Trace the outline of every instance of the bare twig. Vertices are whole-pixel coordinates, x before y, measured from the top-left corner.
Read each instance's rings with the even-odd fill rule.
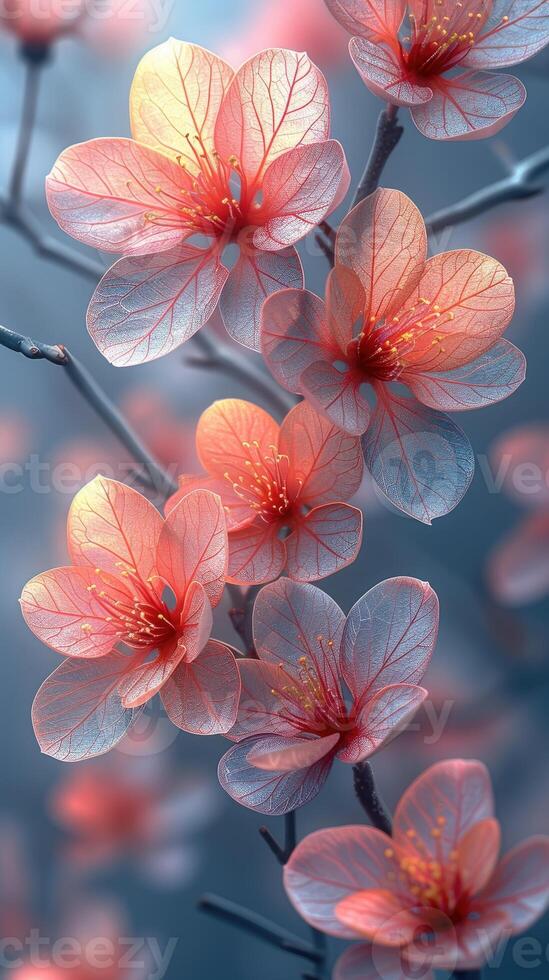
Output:
[[[392,152],[396,147],[402,136],[404,129],[398,122],[398,107],[390,104],[379,114],[375,137],[365,169],[356,191],[352,206],[354,207],[377,189],[384,168]]]
[[[53,364],[63,367],[72,384],[117,437],[142,468],[141,476],[160,494],[165,497],[176,491],[176,486],[169,474],[165,471],[133,430],[114,404],[108,397],[85,367],[62,345],[42,344],[28,337],[0,326],[0,345],[33,360],[46,360]]]
[[[35,122],[39,89],[40,73],[43,62],[29,59],[26,63],[25,70],[25,80],[22,111],[15,153],[9,185],[9,199],[16,204],[20,200]]]
[[[216,895],[207,895],[202,897],[198,904],[199,909],[254,935],[285,951],[306,959],[314,963],[319,962],[322,955],[320,951],[314,946],[268,919],[247,908]]]
[[[296,815],[295,810],[285,815],[285,832],[284,847],[280,846],[267,827],[263,826],[259,828],[259,833],[281,865],[285,865],[290,858],[296,846],[297,841],[296,834]]]
[[[106,269],[96,260],[90,258],[44,234],[38,221],[23,205],[4,198],[0,198],[0,221],[21,235],[34,249],[40,257],[59,265],[96,283],[101,277]]]
[[[390,814],[376,788],[372,766],[369,762],[365,761],[354,766],[353,770],[355,791],[358,798],[374,827],[389,835],[392,835],[392,822]]]
[[[540,194],[545,189],[536,182],[549,170],[549,147],[545,147],[515,165],[509,175],[466,197],[455,204],[435,212],[426,221],[428,232],[432,234],[439,232],[448,227],[462,223],[483,213],[500,204],[516,200],[523,200]]]
[[[457,971],[453,973],[454,980],[482,980],[482,971],[478,970],[472,970],[470,971]]]

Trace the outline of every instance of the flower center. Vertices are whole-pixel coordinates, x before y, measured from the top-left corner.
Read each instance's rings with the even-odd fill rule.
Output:
[[[457,0],[452,9],[452,16],[442,14],[445,0],[435,0],[435,6],[442,8],[440,12],[427,16],[425,20],[417,19],[413,13],[409,13],[410,27],[410,35],[404,38],[404,42],[409,44],[408,50],[404,52],[407,67],[419,76],[436,75],[449,70],[459,64],[470,50],[486,20],[487,6],[485,0],[479,0],[475,3]]]
[[[242,447],[246,456],[245,463],[247,475],[239,475],[235,481],[229,471],[223,475],[230,482],[235,493],[243,500],[268,524],[289,516],[296,499],[296,494],[291,492],[288,487],[288,478],[290,467],[289,457],[278,452],[277,446],[270,445],[266,454],[257,441],[249,442],[243,441]]]
[[[184,135],[189,148],[186,160],[181,153],[176,159],[182,171],[182,184],[179,197],[161,187],[156,188],[160,205],[167,209],[166,213],[149,212],[145,216],[146,221],[174,228],[173,205],[180,216],[179,221],[194,234],[201,234],[219,239],[226,238],[226,243],[237,240],[240,232],[245,228],[255,226],[259,205],[254,202],[255,188],[250,188],[241,166],[235,155],[224,161],[216,150],[208,151],[199,136]],[[188,162],[189,158],[196,164],[190,169]]]
[[[87,586],[87,590],[95,593],[97,600],[106,613],[106,621],[115,624],[117,638],[128,647],[140,650],[157,648],[174,636],[177,630],[175,614],[157,594],[154,585],[156,579],[149,577],[146,582],[141,579],[135,568],[122,562],[117,562],[117,566],[121,569],[119,573],[128,588],[118,590],[113,579],[107,578],[101,569],[96,568],[97,583],[93,583]],[[93,628],[90,624],[83,624],[81,629],[86,632],[91,632]],[[108,585],[108,591],[103,587]]]
[[[342,696],[338,678],[332,663],[332,654],[333,642],[320,635],[316,638],[320,648],[321,661],[326,667],[326,674],[323,673],[315,659],[302,656],[295,668],[290,669],[287,664],[280,663],[279,666],[284,682],[278,689],[272,689],[272,694],[280,701],[280,715],[298,730],[323,736],[336,733],[349,731],[352,726],[348,711]]]

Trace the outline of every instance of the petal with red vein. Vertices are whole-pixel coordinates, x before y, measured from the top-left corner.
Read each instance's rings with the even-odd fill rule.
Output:
[[[234,529],[250,523],[255,519],[255,512],[251,510],[248,503],[237,496],[227,480],[205,474],[203,475],[180,475],[178,479],[179,489],[167,499],[165,506],[165,512],[167,516],[187,494],[198,489],[208,490],[221,498],[226,517],[228,530]]]
[[[169,718],[178,728],[191,733],[205,735],[226,734],[236,721],[240,689],[240,679],[234,655],[229,648],[215,640],[210,640],[197,658],[190,663],[181,663],[164,686],[161,693],[162,700]]]
[[[88,308],[87,319],[88,331],[99,350],[110,362],[118,366],[140,364],[168,354],[190,338],[206,323],[216,308],[229,273],[219,260],[219,255],[213,250],[205,250],[182,244],[177,248],[154,255],[121,258],[107,271],[96,288]]]
[[[281,426],[278,447],[281,454],[287,455],[290,461],[288,480],[292,493],[299,491],[299,498],[302,503],[312,506],[337,500],[346,501],[359,489],[363,473],[363,459],[359,440],[341,431],[313,409],[306,401],[302,401],[289,412]]]
[[[436,643],[439,619],[439,604],[436,594],[428,583],[406,577],[396,577],[377,584],[358,600],[349,612],[344,629],[341,654],[341,667],[345,681],[355,699],[370,697],[389,685],[408,684],[414,685],[420,682],[429,664]]]
[[[415,714],[429,693],[423,688],[405,684],[397,684],[382,689],[367,700],[356,721],[356,731],[346,745],[338,754],[340,760],[354,765],[369,757],[398,735]]]
[[[433,98],[424,105],[411,107],[412,117],[418,129],[428,138],[440,140],[460,140],[486,138],[499,132],[512,118],[525,102],[526,91],[521,81],[511,75],[480,71],[463,72],[451,79],[439,78],[433,86]]]
[[[301,518],[292,522],[292,532],[286,540],[287,562],[286,569],[289,577],[300,582],[311,582],[334,574],[354,561],[360,549],[362,538],[362,512],[357,508],[344,503],[331,503],[318,505]]]
[[[280,527],[278,522],[268,524],[258,517],[253,523],[231,532],[229,540],[229,561],[227,579],[235,584],[250,585],[265,583],[277,578],[282,572],[286,562],[286,544],[278,538]]]
[[[255,457],[255,450],[261,457],[272,456],[273,447],[278,445],[279,425],[266,411],[252,402],[241,399],[222,399],[215,402],[202,413],[197,426],[196,435],[197,454],[202,465],[210,474],[225,481],[229,487],[234,483],[238,483],[240,477],[247,481],[250,476],[250,460]]]
[[[406,106],[419,105],[430,101],[433,94],[428,85],[418,85],[411,80],[401,59],[398,51],[355,36],[350,43],[350,52],[353,63],[367,87],[377,96],[395,105]]]
[[[356,273],[342,265],[336,265],[329,273],[326,289],[326,303],[329,328],[342,353],[345,354],[349,343],[359,330],[366,307],[366,297],[364,289],[360,280]]]
[[[365,319],[372,317],[378,320],[398,312],[420,279],[427,255],[427,237],[423,219],[418,209],[408,197],[399,191],[387,189],[378,189],[354,208],[341,223],[336,240],[336,261],[353,270],[361,281],[365,291],[368,305],[365,310]]]
[[[78,565],[89,565],[118,576],[120,571],[135,569],[144,584],[155,568],[155,552],[164,521],[154,506],[139,492],[125,485],[102,476],[98,476],[76,494],[69,509],[67,532],[69,551],[73,562]]]
[[[476,39],[464,62],[468,67],[481,68],[503,67],[519,63],[533,56],[549,43],[549,10],[546,0],[495,0],[492,13],[481,34]]]
[[[246,179],[248,191],[257,186],[269,165],[282,154],[301,145],[319,142],[329,136],[330,111],[327,83],[321,72],[305,54],[282,49],[267,49],[254,56],[239,69],[228,89],[218,116],[215,131],[216,148],[224,159],[235,155]]]
[[[428,855],[443,864],[450,860],[450,855],[468,831],[479,822],[493,817],[493,799],[490,779],[487,769],[481,762],[457,759],[440,762],[432,766],[410,785],[402,796],[395,813],[393,834],[394,840],[424,859]],[[431,832],[438,827],[436,835]]]
[[[387,392],[379,399],[369,427],[362,440],[366,465],[378,487],[393,505],[410,516],[427,524],[453,510],[464,496],[471,482],[474,471],[474,454],[468,439],[460,428],[447,416],[427,408],[413,398],[402,398]]]
[[[181,193],[187,182],[185,174],[175,163],[158,153],[128,139],[108,138],[93,140],[69,147],[60,155],[46,181],[48,207],[61,229],[76,239],[101,250],[128,254],[135,253],[157,252],[174,246],[189,234],[180,209]]]
[[[338,605],[324,592],[312,585],[293,582],[285,577],[262,588],[255,602],[253,617],[253,632],[256,650],[263,661],[284,665],[290,672],[301,667],[300,661],[303,656],[330,689],[338,685],[338,672],[339,650],[345,617]]]
[[[514,606],[538,600],[549,594],[549,514],[544,510],[529,516],[515,529],[503,539],[489,559],[488,572],[491,589],[499,601]]]
[[[439,254],[429,259],[417,287],[400,312],[400,320],[403,331],[408,329],[414,334],[410,352],[403,356],[404,365],[424,371],[448,370],[468,363],[493,346],[509,324],[515,308],[515,295],[513,282],[502,265],[497,260],[473,250],[462,249]]]
[[[66,660],[44,681],[35,698],[32,711],[32,719],[36,736],[42,751],[61,761],[78,761],[105,753],[115,746],[122,738],[136,715],[135,710],[123,708],[118,692],[118,685],[129,664],[128,657],[113,653],[92,661]]]
[[[44,643],[65,656],[85,658],[100,657],[110,652],[119,639],[120,622],[115,619],[98,594],[100,591],[110,606],[121,600],[131,606],[135,597],[127,590],[123,581],[104,573],[99,577],[93,568],[66,567],[53,569],[40,574],[26,584],[21,595],[21,608],[25,621],[34,634]]]
[[[501,841],[501,833],[500,826],[497,820],[490,818],[477,823],[468,830],[459,841],[456,860],[463,890],[474,896],[481,891],[490,880],[496,867],[498,860]]]
[[[342,145],[334,140],[327,140],[322,142],[300,147],[283,154],[270,165],[264,177],[262,205],[256,220],[264,222],[254,234],[253,243],[257,248],[276,250],[294,244],[306,235],[333,211],[346,194],[351,180]]]
[[[146,53],[138,65],[131,88],[130,105],[132,132],[134,139],[177,160],[181,159],[188,170],[195,175],[200,169],[194,147],[198,153],[206,152],[210,157],[214,149],[214,131],[216,119],[225,93],[234,75],[232,68],[216,55],[199,46],[171,38]]]
[[[270,772],[290,772],[314,765],[330,753],[336,746],[340,739],[338,732],[324,737],[314,738],[302,738],[291,741],[286,739],[286,744],[272,748],[256,742],[247,755],[247,761],[256,768]]]
[[[289,898],[299,914],[313,927],[334,936],[353,939],[359,938],[359,933],[342,922],[336,915],[336,909],[340,902],[360,891],[386,887],[388,878],[398,867],[398,854],[389,837],[377,829],[363,826],[346,826],[332,829],[321,830],[311,834],[298,844],[284,870],[284,885]]]
[[[515,392],[524,380],[526,373],[526,360],[523,353],[503,338],[473,361],[448,371],[417,373],[413,371],[405,372],[401,379],[421,403],[438,410],[447,411],[462,411],[479,408],[499,402]]]
[[[366,937],[374,943],[390,947],[401,947],[413,942],[418,930],[423,924],[422,919],[415,914],[413,909],[406,908],[406,898],[385,888],[379,888],[356,892],[343,899],[336,907],[335,913],[337,918],[350,929],[362,937]]]
[[[517,846],[504,857],[482,895],[477,897],[481,910],[503,911],[508,916],[508,922],[513,933],[521,932],[526,929],[542,916],[549,904],[549,836],[539,836],[528,839]]]
[[[268,734],[291,736],[300,731],[299,726],[286,719],[280,708],[280,697],[278,693],[287,683],[287,677],[277,665],[254,659],[240,659],[237,663],[241,679],[241,693],[237,720],[228,737],[236,741],[253,735]]]
[[[406,971],[410,972],[410,965],[404,962],[399,951],[393,948],[380,946],[373,947],[369,944],[351,945],[336,962],[333,980],[379,980],[380,976],[384,980],[401,980]],[[428,968],[423,972],[419,973],[418,966],[413,967],[416,980],[434,980],[434,973]]]
[[[361,390],[361,379],[349,370],[341,370],[333,364],[326,361],[318,361],[306,368],[301,376],[300,386],[303,393],[318,411],[323,412],[330,421],[340,429],[353,436],[360,436],[366,431],[370,418],[370,407]]]
[[[232,338],[243,346],[256,350],[260,350],[260,329],[262,305],[267,297],[287,287],[299,289],[303,284],[303,272],[300,260],[295,248],[291,247],[275,252],[264,252],[251,247],[245,247],[241,251],[238,261],[231,271],[221,296],[220,309],[225,327]]]
[[[304,371],[309,366],[325,360],[329,363],[340,354],[337,344],[328,327],[325,303],[309,290],[289,289],[278,293],[266,300],[261,313],[261,348],[269,369],[277,381],[288,390],[297,393],[301,392],[301,378]]]
[[[290,772],[264,771],[253,766],[246,760],[252,748],[266,752],[284,748],[287,744],[288,740],[279,736],[264,736],[258,739],[246,739],[231,748],[220,760],[218,771],[219,780],[224,790],[238,803],[256,811],[271,816],[283,815],[311,801],[318,793],[326,780],[332,764],[331,756],[326,756],[310,767]]]
[[[191,583],[197,582],[203,587],[212,606],[216,606],[222,597],[226,575],[228,549],[226,523],[223,507],[219,497],[207,490],[196,490],[183,498],[167,517],[162,529],[158,543],[156,562],[158,572],[169,584],[178,598],[185,596]]]
[[[332,14],[344,28],[354,35],[370,37],[374,40],[388,40],[395,41],[406,9],[406,0],[325,0],[327,6]]]

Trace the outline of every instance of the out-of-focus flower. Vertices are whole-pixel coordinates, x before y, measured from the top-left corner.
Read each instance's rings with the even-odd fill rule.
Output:
[[[548,286],[544,258],[549,248],[549,232],[544,207],[540,207],[540,201],[534,200],[524,202],[520,212],[497,217],[491,216],[485,223],[481,232],[487,252],[496,256],[508,270],[516,285],[522,309],[537,304],[547,293]]]
[[[466,492],[474,470],[474,453],[464,434],[444,412],[468,410],[495,403],[511,394],[524,380],[525,360],[521,352],[501,337],[514,312],[514,287],[504,268],[494,259],[469,249],[446,252],[427,259],[427,236],[422,216],[410,199],[396,190],[380,189],[355,207],[342,222],[335,244],[336,265],[329,276],[325,303],[309,291],[289,289],[267,299],[262,310],[262,349],[273,376],[288,390],[302,394],[335,424],[354,436],[364,433],[362,441],[366,464],[379,487],[395,507],[426,523],[451,511]],[[395,381],[409,389],[412,397],[404,397],[390,387]],[[364,390],[366,385],[377,397],[372,415]]]
[[[394,578],[379,584],[359,599],[346,618],[334,600],[315,587],[282,579],[263,588],[254,606],[253,631],[258,659],[239,661],[242,689],[237,721],[229,736],[238,742],[222,758],[219,768],[220,783],[234,800],[252,809],[274,815],[286,813],[311,800],[319,792],[336,758],[353,765],[371,756],[413,716],[428,692],[417,686],[429,664],[438,631],[438,599],[428,584],[409,578]]]
[[[68,148],[62,153],[47,180],[48,203],[53,216],[67,233],[91,246],[125,255],[103,277],[93,296],[88,313],[88,329],[99,350],[116,366],[141,363],[171,352],[206,323],[219,303],[226,329],[240,343],[257,349],[259,340],[259,311],[265,296],[284,287],[303,285],[302,267],[294,245],[340,204],[349,186],[349,174],[341,144],[329,139],[330,109],[326,79],[306,55],[281,49],[262,51],[235,72],[221,58],[197,46],[172,39],[149,52],[138,66],[131,90],[131,122],[133,139],[98,139]],[[230,273],[220,260],[226,245],[238,244],[240,256]],[[185,243],[196,236],[210,241],[206,249]]]
[[[211,492],[197,490],[182,499],[165,521],[145,496],[120,483],[98,477],[76,494],[69,512],[67,535],[72,566],[53,569],[35,577],[24,587],[21,602],[24,619],[37,637],[67,658],[39,689],[33,708],[34,728],[42,751],[68,762],[104,753],[120,741],[140,707],[160,691],[167,714],[177,727],[199,734],[225,733],[235,721],[240,685],[235,660],[231,650],[211,637],[212,609],[222,598],[227,564],[227,532],[221,500]]]
[[[546,0],[385,0],[324,0],[334,16],[353,36],[350,45],[351,57],[364,82],[374,93],[393,105],[409,107],[416,126],[424,135],[432,139],[459,140],[491,136],[507,124],[525,101],[527,91],[515,76],[483,70],[505,67],[522,62],[543,48],[549,41],[549,12]]]
[[[332,935],[364,941],[343,954],[335,969],[334,980],[372,980],[381,975],[386,980],[398,980],[411,971],[423,980],[434,980],[432,969],[465,970],[482,968],[499,941],[528,928],[542,915],[549,901],[549,837],[530,837],[499,861],[500,827],[493,814],[493,799],[489,775],[482,762],[450,760],[433,765],[408,788],[396,809],[393,838],[371,827],[353,826],[318,831],[300,843],[286,866],[284,876],[286,891],[299,913],[314,927]]]
[[[59,0],[3,0],[0,12],[0,27],[18,38],[29,53],[44,53],[54,43],[64,37],[79,37],[107,52],[138,43],[144,37],[147,30],[153,29],[157,15],[150,0],[132,0],[131,5],[124,0],[71,0],[70,4]]]
[[[142,875],[163,886],[180,885],[193,874],[196,868],[198,847],[191,838],[212,820],[216,809],[212,784],[202,777],[188,775],[163,765],[157,756],[136,757],[114,753],[106,759],[85,763],[72,771],[55,789],[50,801],[50,808],[54,817],[71,836],[65,854],[77,869],[88,870],[108,865],[125,858],[129,859]]]
[[[215,403],[202,414],[196,430],[197,453],[206,472],[205,476],[181,476],[179,490],[167,503],[167,513],[191,490],[200,487],[210,489],[220,496],[226,511],[229,536],[229,556],[228,577],[238,584],[258,584],[277,578],[285,568],[289,577],[301,581],[312,581],[331,575],[355,560],[362,540],[362,515],[360,510],[345,503],[360,486],[363,469],[360,441],[344,433],[303,402],[294,407],[279,426],[270,415],[253,403],[234,399],[226,399]]]
[[[30,447],[30,437],[31,427],[28,420],[21,413],[3,407],[0,419],[0,466],[18,463],[25,459]]]
[[[509,495],[523,506],[530,508],[530,513],[506,536],[489,557],[487,573],[491,590],[499,601],[511,605],[519,605],[537,600],[549,594],[549,427],[542,425],[531,425],[512,430],[498,440],[491,455],[494,473]]]
[[[240,63],[258,51],[274,46],[306,51],[315,62],[327,67],[337,66],[347,60],[348,52],[347,35],[333,20],[324,6],[316,0],[299,0],[297,4],[282,3],[278,0],[264,0],[259,4],[252,2],[252,9],[247,13],[245,23],[239,23],[224,46],[223,53],[229,62]]]

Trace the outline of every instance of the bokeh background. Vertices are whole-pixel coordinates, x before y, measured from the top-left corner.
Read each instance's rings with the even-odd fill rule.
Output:
[[[48,937],[97,933],[156,938],[162,950],[172,936],[177,942],[165,976],[179,980],[297,980],[304,968],[301,962],[197,911],[197,897],[210,890],[242,903],[307,936],[282,893],[280,870],[257,833],[262,818],[237,806],[217,787],[216,765],[226,743],[177,733],[160,714],[149,714],[142,729],[108,759],[69,767],[40,755],[31,727],[30,709],[35,690],[58,661],[24,626],[17,604],[22,585],[37,571],[65,562],[64,521],[73,493],[98,471],[125,480],[130,464],[120,446],[72,388],[60,369],[0,350],[0,620],[3,626],[0,659],[0,937],[24,935],[33,927]],[[517,527],[533,504],[549,510],[549,491],[507,492],[513,460],[506,452],[503,471],[494,464],[493,447],[502,434],[517,427],[541,426],[549,460],[549,403],[547,393],[549,287],[547,194],[527,202],[511,203],[454,230],[436,243],[439,249],[466,246],[487,250],[504,262],[517,280],[518,309],[508,336],[528,355],[529,377],[517,394],[500,405],[460,418],[478,456],[474,485],[456,511],[428,528],[389,511],[367,484],[360,493],[366,516],[364,549],[356,563],[323,585],[346,609],[370,586],[386,577],[404,573],[429,580],[441,598],[441,635],[427,685],[433,694],[429,714],[422,709],[416,727],[374,760],[380,788],[392,806],[410,780],[433,761],[450,756],[477,757],[490,765],[506,847],[526,835],[549,831],[549,666],[547,597],[508,606],[493,595],[486,566],[498,543]],[[127,91],[140,54],[173,34],[224,53],[234,63],[273,43],[306,50],[328,74],[333,100],[333,133],[345,146],[355,183],[361,174],[380,105],[361,83],[346,55],[346,39],[316,0],[164,0],[152,27],[139,24],[113,42],[63,40],[45,69],[24,197],[49,234],[63,240],[44,206],[43,180],[61,148],[97,136],[128,134]],[[193,426],[201,411],[217,397],[250,395],[229,378],[187,366],[185,348],[160,361],[124,371],[103,360],[86,334],[84,318],[92,283],[39,257],[13,230],[0,226],[0,323],[44,341],[66,343],[94,374],[163,461],[188,472],[193,462]],[[529,89],[527,105],[497,138],[484,142],[436,144],[421,137],[407,118],[404,139],[385,170],[384,184],[406,191],[427,214],[504,175],[514,162],[548,143],[549,55],[543,53],[518,71]],[[0,34],[0,187],[7,185],[22,98],[23,68],[13,37]],[[361,822],[364,816],[353,796],[350,767],[336,766],[323,793],[298,816],[299,835],[322,826]],[[301,246],[308,287],[321,293],[327,266],[311,238]],[[529,976],[549,975],[549,924],[546,919],[530,932],[542,944],[541,963],[529,967]],[[549,591],[549,538],[538,538],[536,592]],[[511,980],[523,975],[510,950],[492,974]],[[218,611],[217,634],[235,642],[225,608]],[[156,967],[144,964],[144,975],[154,980]]]

